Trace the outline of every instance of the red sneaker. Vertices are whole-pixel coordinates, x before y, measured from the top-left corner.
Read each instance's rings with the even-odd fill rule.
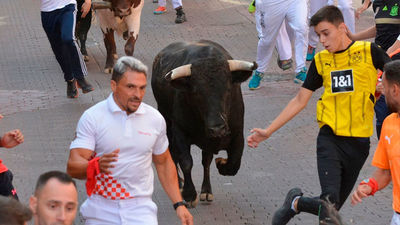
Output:
[[[166,12],[166,10],[167,12],[166,7],[160,6],[152,12],[155,14],[162,14]]]

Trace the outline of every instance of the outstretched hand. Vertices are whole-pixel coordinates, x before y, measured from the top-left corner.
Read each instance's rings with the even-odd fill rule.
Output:
[[[114,152],[104,154],[100,157],[99,162],[99,168],[101,173],[111,174],[111,170],[110,169],[115,167],[116,166],[112,164],[118,160],[118,154],[120,150],[121,149],[117,149],[113,151]]]
[[[24,142],[24,137],[21,131],[17,129],[15,130],[9,131],[4,134],[1,138],[1,146],[7,148],[11,148],[16,146]]]
[[[181,221],[182,225],[193,225],[193,217],[185,206],[181,206],[177,208],[176,211],[178,217]]]
[[[351,197],[351,204],[354,205],[355,205],[362,202],[362,198],[369,197],[367,196],[371,193],[372,189],[369,185],[363,184],[362,184],[357,187],[357,188],[353,193]]]
[[[363,5],[361,6],[355,10],[355,18],[358,19],[360,18],[360,16],[367,8],[366,9],[364,5]]]
[[[257,128],[254,128],[249,132],[253,133],[247,137],[248,146],[252,148],[257,148],[260,142],[261,142],[269,138],[269,134],[268,136],[266,129]]]
[[[371,1],[367,0],[369,1],[363,1],[363,3],[360,7],[356,9],[355,14],[356,19],[359,19],[361,14],[366,10],[368,9],[371,4]]]

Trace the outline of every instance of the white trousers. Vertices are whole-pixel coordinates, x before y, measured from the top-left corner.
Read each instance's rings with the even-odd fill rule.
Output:
[[[294,34],[295,54],[296,67],[295,72],[299,72],[305,65],[305,57],[307,49],[307,35],[308,31],[307,18],[307,5],[306,0],[256,0],[256,10],[255,14],[256,20],[256,26],[259,33],[259,40],[257,50],[257,57],[256,61],[258,65],[257,71],[261,72],[265,72],[272,55],[276,42],[277,37],[285,19]]]
[[[343,15],[344,19],[344,21],[346,25],[352,33],[355,33],[355,20],[354,9],[352,5],[352,0],[337,0],[338,4],[338,7],[341,11]],[[327,5],[332,5],[334,4],[334,0],[310,0],[310,11],[309,18],[311,18],[318,10]],[[310,28],[309,33],[309,45],[315,48],[317,45],[319,40],[317,35],[314,30],[314,28]]]
[[[85,225],[158,225],[157,216],[157,207],[151,198],[139,197],[131,199],[123,200],[110,200],[98,195],[93,195],[84,201],[80,209],[80,212],[85,221]]]
[[[280,60],[287,60],[292,58],[292,51],[291,42],[289,37],[289,33],[287,31],[287,23],[284,21],[282,24],[277,37],[276,42],[276,47],[279,57]],[[260,37],[262,33],[261,25],[257,22],[256,27],[258,33],[258,37]]]
[[[292,58],[292,50],[291,43],[287,29],[286,22],[283,22],[279,31],[276,42],[276,46],[279,56],[280,60],[287,60],[291,58]]]
[[[172,5],[174,9],[178,8],[178,7],[182,6],[182,0],[172,0]],[[159,0],[158,3],[159,6],[166,7],[166,0]]]
[[[394,214],[391,221],[391,225],[400,225],[400,215],[395,212],[394,213]]]

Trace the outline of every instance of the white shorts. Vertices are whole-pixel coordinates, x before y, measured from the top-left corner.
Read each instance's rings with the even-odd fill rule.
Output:
[[[85,225],[113,225],[111,224],[120,225],[158,225],[157,216],[157,207],[151,198],[143,197],[139,197],[130,199],[122,200],[110,200],[98,195],[93,195],[85,200],[85,201],[80,208],[80,212],[82,216],[85,221]]]

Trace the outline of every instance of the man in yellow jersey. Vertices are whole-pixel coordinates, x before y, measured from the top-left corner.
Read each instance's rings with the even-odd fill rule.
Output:
[[[359,41],[354,42],[348,38],[342,14],[336,6],[327,6],[322,8],[311,18],[310,25],[314,27],[325,50],[316,54],[309,68],[306,79],[299,92],[288,104],[280,114],[266,129],[256,128],[252,129],[252,134],[247,139],[249,146],[255,148],[260,142],[265,140],[302,110],[307,104],[315,90],[323,86],[324,92],[317,104],[317,119],[320,129],[317,139],[317,161],[319,178],[322,192],[320,196],[314,198],[304,197],[300,188],[294,188],[289,191],[282,207],[275,212],[272,221],[272,225],[285,224],[294,216],[300,212],[306,212],[318,215],[321,221],[328,220],[323,202],[327,199],[334,204],[336,208],[340,209],[350,193],[357,179],[359,173],[369,153],[370,142],[369,138],[373,133],[373,123],[375,98],[374,93],[377,80],[376,69],[383,69],[384,64],[390,60],[386,53],[374,43]]]
[[[400,162],[398,158],[400,155],[400,132],[399,134],[400,126],[400,61],[396,60],[385,65],[383,79],[383,84],[386,96],[386,102],[388,107],[392,113],[384,120],[380,140],[376,149],[372,163],[373,166],[377,167],[371,178],[365,180],[360,183],[356,190],[352,195],[352,204],[354,205],[361,202],[361,199],[374,194],[375,192],[384,188],[393,180],[393,209],[395,213],[392,218],[391,225],[400,225]]]

